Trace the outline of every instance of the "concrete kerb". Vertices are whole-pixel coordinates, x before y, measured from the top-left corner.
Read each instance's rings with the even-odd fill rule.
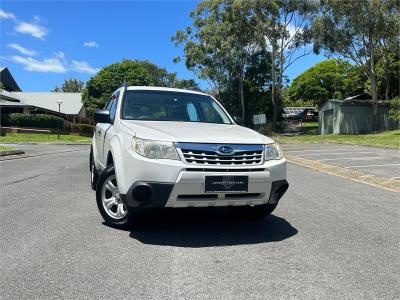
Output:
[[[400,181],[391,178],[369,174],[366,174],[358,171],[352,170],[337,166],[326,164],[313,160],[311,160],[291,155],[285,155],[286,159],[290,162],[315,170],[332,175],[338,176],[358,182],[381,188],[394,192],[400,193]]]

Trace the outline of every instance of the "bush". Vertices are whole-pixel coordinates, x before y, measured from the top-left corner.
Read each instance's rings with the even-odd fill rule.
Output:
[[[8,115],[2,115],[2,125],[5,126],[29,127],[38,128],[58,128],[58,123],[60,120],[60,127],[62,127],[64,121],[63,119],[53,115],[37,114],[36,115],[32,114],[13,113]]]
[[[391,119],[396,121],[400,121],[400,97],[399,97],[392,99],[390,102],[390,108],[389,115]]]
[[[71,124],[71,131],[73,132],[77,132],[86,134],[90,135],[93,134],[94,130],[94,126],[86,124]]]

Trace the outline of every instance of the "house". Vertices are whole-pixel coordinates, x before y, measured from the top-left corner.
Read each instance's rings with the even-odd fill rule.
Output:
[[[373,131],[373,113],[372,100],[365,95],[359,95],[342,100],[330,99],[319,109],[319,130],[321,134],[353,134],[368,133]],[[390,107],[389,102],[380,100],[378,103],[378,130],[392,130],[400,128],[400,122],[389,119],[389,111]]]
[[[63,117],[65,119],[72,122],[81,121],[86,121],[88,118],[88,114],[82,103],[82,93],[46,92],[22,92],[18,85],[9,71],[7,67],[1,67],[0,72],[0,114],[18,113],[33,114],[49,114]],[[61,101],[61,106],[58,105],[57,101]]]

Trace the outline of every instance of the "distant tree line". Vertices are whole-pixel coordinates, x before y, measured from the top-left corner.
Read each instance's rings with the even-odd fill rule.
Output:
[[[158,66],[146,60],[145,61],[133,60],[124,60],[121,62],[112,64],[107,66],[102,69],[93,77],[87,82],[83,91],[82,100],[84,105],[91,114],[96,108],[103,107],[111,95],[122,83],[126,83],[130,85],[151,86],[155,86],[181,88],[199,90],[198,84],[192,79],[187,79],[179,80],[176,73],[170,73],[164,68]]]
[[[395,96],[398,89],[394,83],[398,78],[399,50],[399,30],[400,26],[399,1],[395,0],[260,0],[203,0],[191,13],[193,24],[185,29],[177,31],[173,39],[177,46],[183,46],[183,56],[175,58],[176,63],[184,59],[187,68],[195,72],[199,78],[207,80],[212,86],[217,97],[234,112],[240,112],[248,124],[254,111],[264,112],[271,116],[274,130],[279,117],[286,80],[285,74],[292,64],[312,52],[317,53],[322,52],[330,58],[345,60],[336,63],[332,61],[317,66],[296,80],[295,86],[287,93],[292,100],[311,100],[318,104],[330,97],[368,90],[372,96],[374,111],[374,127],[377,119],[377,100],[381,95],[387,99]],[[321,77],[319,82],[313,77],[316,73]],[[307,90],[300,90],[300,86]]]

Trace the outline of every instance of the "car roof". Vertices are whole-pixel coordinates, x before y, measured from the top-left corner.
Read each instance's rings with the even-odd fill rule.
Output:
[[[207,94],[200,92],[191,90],[172,88],[165,87],[147,86],[129,86],[128,85],[127,90],[137,90],[160,91],[176,92],[183,93],[189,93],[193,94],[204,95],[208,96]]]

